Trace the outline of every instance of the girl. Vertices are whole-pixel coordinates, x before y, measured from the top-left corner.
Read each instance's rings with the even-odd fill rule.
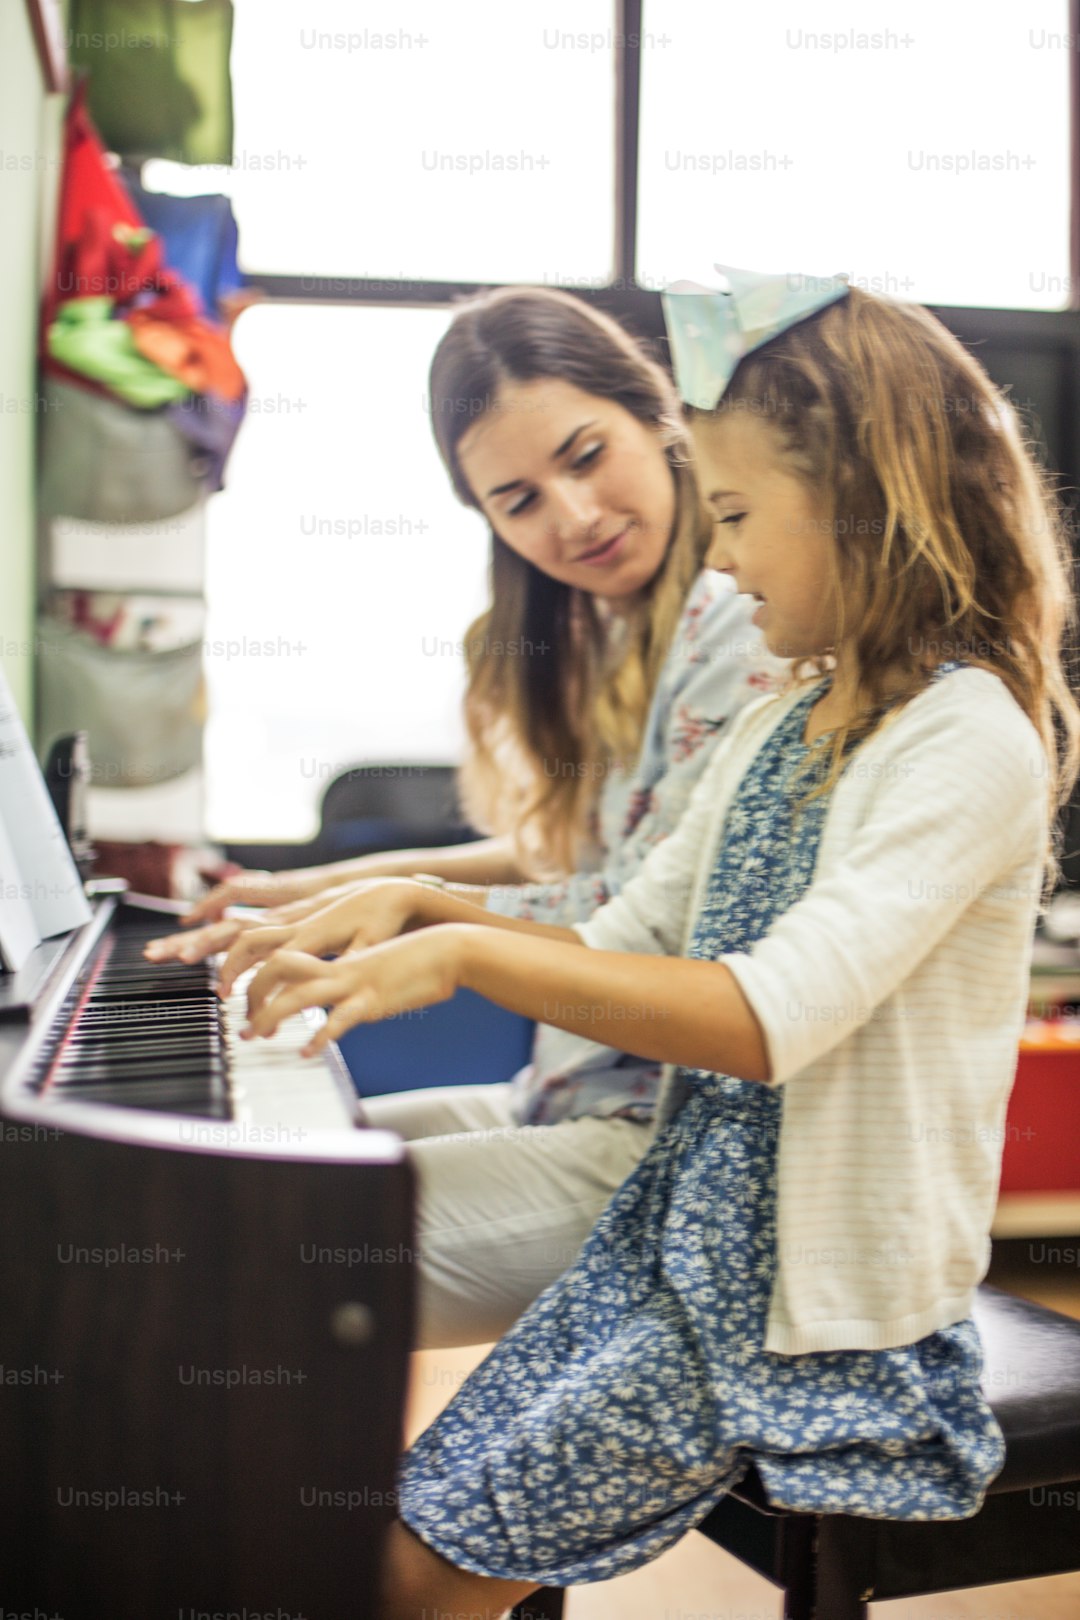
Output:
[[[568,925],[585,919],[620,888],[677,823],[704,765],[710,743],[743,705],[787,671],[764,653],[745,604],[701,569],[711,530],[693,476],[677,395],[668,377],[616,323],[565,293],[508,287],[481,297],[459,311],[432,360],[430,395],[436,441],[460,499],[485,514],[492,530],[492,604],[469,633],[467,808],[496,838],[458,848],[382,855],[273,879],[253,874],[218,887],[190,916],[204,923],[235,901],[301,901],[266,920],[283,924],[319,909],[342,880],[421,872],[496,889],[470,891],[490,912]],[[660,1066],[624,1054],[621,1030],[608,1045],[547,1027],[541,1006],[532,1062],[511,1084],[453,1087],[366,1101],[368,1120],[412,1140],[421,1187],[419,1345],[489,1342],[500,1335],[575,1255],[602,1207],[648,1146]],[[230,944],[243,925],[227,918],[150,948],[151,957],[195,959]],[[547,873],[548,882],[524,884],[528,872]]]
[[[574,931],[485,917],[448,896],[389,887],[338,921],[385,942],[328,963],[291,949],[270,957],[251,983],[250,1034],[265,1035],[301,1005],[330,1004],[329,1037],[353,1022],[438,1000],[463,983],[522,1013],[558,1003],[560,1025],[607,1040],[633,1015],[635,1050],[671,1064],[654,1140],[567,1270],[527,1311],[405,1457],[387,1565],[383,1620],[411,1620],[442,1605],[493,1617],[537,1587],[607,1579],[650,1561],[701,1520],[753,1462],[773,1502],[791,1509],[921,1519],[971,1516],[1002,1463],[1003,1439],[979,1388],[981,1353],[969,1306],[986,1266],[1004,1117],[1025,1005],[1032,929],[1048,854],[1049,813],[1075,780],[1080,719],[1059,661],[1069,593],[1065,540],[1006,402],[960,345],[928,313],[853,291],[743,357],[717,410],[694,420],[704,490],[718,525],[710,560],[753,597],[770,648],[797,660],[791,689],[747,708],[716,750],[680,826],[617,897]],[[710,342],[696,302],[693,347]],[[388,940],[395,903],[407,937]]]

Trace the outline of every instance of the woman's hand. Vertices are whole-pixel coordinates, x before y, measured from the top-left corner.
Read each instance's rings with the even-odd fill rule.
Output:
[[[189,928],[189,922],[197,919],[196,912],[191,912],[183,919],[185,931],[149,941],[144,948],[144,957],[153,962],[181,961],[187,963],[199,962],[210,956],[227,950],[246,932],[270,926],[292,928],[332,903],[334,899],[351,891],[352,885],[343,885],[338,889],[326,889],[309,898],[267,910],[258,915],[231,916],[198,928]]]
[[[354,1025],[396,1017],[449,999],[459,987],[465,927],[454,924],[420,930],[327,963],[297,950],[276,951],[258,972],[248,989],[249,1024],[241,1031],[242,1039],[273,1035],[282,1022],[309,1007],[327,1007],[328,1018],[303,1050],[302,1056],[313,1056]]]
[[[314,906],[310,901],[303,917],[283,917],[267,925],[244,929],[232,946],[219,972],[219,994],[227,997],[239,975],[277,951],[298,952],[317,957],[360,950],[394,938],[419,916],[425,899],[432,891],[408,879],[374,879],[347,886],[332,903]]]
[[[227,908],[238,906],[279,908],[326,893],[336,881],[323,866],[273,873],[263,871],[245,871],[218,883],[192,907],[185,920],[190,925],[222,921]]]

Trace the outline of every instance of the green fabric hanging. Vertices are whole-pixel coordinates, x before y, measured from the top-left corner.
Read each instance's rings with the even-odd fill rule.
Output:
[[[71,0],[70,61],[89,70],[88,108],[107,148],[130,160],[159,157],[194,165],[230,165],[233,160],[233,112],[229,62],[233,20],[233,0]]]
[[[46,336],[48,354],[71,371],[105,384],[115,395],[137,408],[152,409],[188,397],[190,388],[146,358],[137,350],[129,322],[111,318],[115,300],[108,297],[83,297],[61,304]]]

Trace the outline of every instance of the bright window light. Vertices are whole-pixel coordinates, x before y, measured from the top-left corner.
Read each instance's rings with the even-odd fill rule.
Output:
[[[610,0],[545,0],[544,7],[515,7],[500,0],[473,0],[456,7],[439,0],[364,0],[237,0],[232,58],[235,112],[235,162],[232,170],[148,164],[146,184],[167,191],[227,191],[240,221],[242,268],[309,277],[332,294],[335,278],[538,282],[592,285],[610,280],[613,206],[613,6]]]
[[[662,20],[664,41],[643,52],[639,280],[652,287],[683,277],[698,279],[714,263],[817,275],[845,271],[867,289],[927,303],[1059,309],[1069,303],[1069,62],[1071,41],[1066,0],[1034,0],[992,8],[909,0],[904,5],[776,0],[767,5],[702,7],[698,0],[652,0],[646,13]]]
[[[426,390],[429,359],[450,318],[446,311],[272,305],[256,306],[241,317],[235,329],[237,356],[250,381],[250,407],[227,471],[227,489],[209,502],[207,672],[210,714],[206,735],[207,833],[220,840],[303,840],[315,835],[319,799],[332,775],[363,762],[454,763],[465,741],[460,716],[465,670],[460,646],[468,625],[485,604],[488,534],[483,518],[458,504],[440,463],[429,426]]]

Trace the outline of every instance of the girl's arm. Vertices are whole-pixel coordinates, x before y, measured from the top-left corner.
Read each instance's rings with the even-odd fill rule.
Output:
[[[351,1026],[445,1000],[461,984],[477,989],[509,1008],[650,1058],[780,1085],[866,1023],[976,901],[986,901],[999,927],[1028,929],[1036,910],[1039,862],[1046,842],[1045,759],[1035,730],[1005,693],[974,693],[968,684],[915,702],[859,761],[873,787],[851,786],[866,798],[864,817],[841,861],[810,886],[751,949],[712,963],[677,959],[690,884],[707,839],[710,801],[727,762],[721,745],[676,834],[658,847],[623,894],[580,928],[586,951],[540,925],[430,927],[328,964],[290,950],[275,954],[253,981],[249,999],[253,1034],[266,1034],[302,1007],[324,1005],[333,1009],[316,1046]]]
[[[734,1076],[746,1080],[769,1082],[769,1064],[762,1031],[733,974],[722,963],[588,950],[572,952],[558,941],[536,937],[496,937],[489,929],[458,928],[458,982],[509,1010],[641,1057]]]
[[[767,1082],[771,1076],[762,1032],[732,973],[721,963],[586,950],[575,934],[563,939],[537,925],[512,925],[510,929],[451,923],[425,930],[328,962],[292,950],[275,953],[256,976],[248,992],[249,1020],[244,1037],[272,1035],[282,1022],[308,1006],[327,1006],[330,1016],[305,1051],[313,1054],[355,1024],[394,1017],[449,998],[459,988],[471,988],[511,1011],[647,1058]]]
[[[879,737],[868,742],[835,792],[859,794],[863,801],[859,822],[845,849],[751,948],[723,959],[760,1023],[769,1056],[770,1084],[781,1085],[867,1024],[974,905],[984,907],[987,936],[982,946],[967,938],[969,982],[963,991],[964,1017],[993,1018],[993,1005],[974,1011],[980,976],[980,950],[993,963],[997,929],[1019,938],[1017,965],[1023,970],[1037,908],[1040,858],[1046,842],[1045,760],[1036,731],[994,676],[960,671],[911,703]],[[659,865],[677,837],[660,848],[635,883],[579,930],[592,951],[647,949],[648,927],[660,904]],[[941,1016],[957,1006],[952,982],[940,985]],[[970,690],[975,678],[992,683],[989,693]]]

